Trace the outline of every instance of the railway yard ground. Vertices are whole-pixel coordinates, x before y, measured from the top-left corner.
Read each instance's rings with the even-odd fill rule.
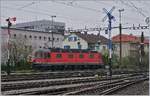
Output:
[[[147,80],[145,81],[144,81],[140,83],[132,85],[123,89],[112,94],[110,95],[149,95],[149,81]]]
[[[101,77],[98,71],[78,71],[70,72],[72,71],[68,72],[45,72],[34,74],[14,74],[10,76],[2,75],[1,81],[1,87],[2,95],[147,95],[149,94],[148,89],[149,91],[149,84],[148,79],[149,81],[148,73],[142,72],[144,73],[136,72],[131,72],[127,73],[123,72],[114,72],[115,74],[111,77],[107,76],[106,77],[104,73]]]

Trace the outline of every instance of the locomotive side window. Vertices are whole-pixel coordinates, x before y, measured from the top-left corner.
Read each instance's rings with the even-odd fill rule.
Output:
[[[89,58],[94,58],[94,54],[89,54]]]
[[[47,57],[50,58],[51,57],[49,53],[47,53]]]
[[[73,54],[69,54],[68,57],[69,58],[73,58]]]
[[[44,58],[47,58],[47,56],[48,58],[47,53],[42,54],[44,55]]]
[[[38,57],[38,53],[36,51],[34,56],[37,58]]]
[[[56,58],[62,58],[62,55],[60,54],[56,54]]]
[[[79,58],[83,58],[84,57],[83,54],[79,54]]]
[[[40,56],[40,58],[43,58],[43,52],[39,52]]]

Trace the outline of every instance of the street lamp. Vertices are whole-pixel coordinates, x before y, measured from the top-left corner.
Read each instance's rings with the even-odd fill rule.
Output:
[[[120,65],[122,65],[122,39],[121,34],[122,36],[122,30],[121,17],[121,12],[125,11],[123,10],[125,9],[119,9],[119,26],[120,38]]]
[[[51,15],[52,21],[52,28],[51,32],[52,36],[52,49],[54,44],[53,31],[54,30],[53,27],[54,27],[53,22],[53,18],[57,18],[56,17],[54,14],[52,17]]]

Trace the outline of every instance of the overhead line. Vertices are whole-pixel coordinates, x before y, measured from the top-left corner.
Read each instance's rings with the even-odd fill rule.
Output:
[[[83,9],[91,11],[100,12],[102,11],[95,9],[82,6],[78,5],[68,4],[63,2],[51,1],[59,4],[63,4],[64,5],[73,7]]]
[[[36,12],[36,11],[32,11],[32,10],[25,10],[25,9],[21,9],[22,11],[28,12],[33,14],[47,15],[47,16],[50,16],[55,14],[48,14],[49,13],[39,12],[40,11]],[[65,19],[68,19],[73,21],[79,21],[79,22],[82,22],[85,23],[86,22],[86,23],[89,23],[87,21],[77,20],[77,19],[76,20],[69,17],[66,17],[66,16],[61,16],[57,14],[58,17],[60,17],[60,18],[65,18]],[[3,6],[4,8],[10,8],[10,9],[14,9],[15,10],[21,11],[18,9],[17,8],[7,7],[7,6]],[[56,14],[56,13],[55,13]]]

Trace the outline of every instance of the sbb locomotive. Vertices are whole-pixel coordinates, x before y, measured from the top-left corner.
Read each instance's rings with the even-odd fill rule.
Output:
[[[100,53],[96,51],[74,49],[39,49],[41,50],[37,50],[33,52],[33,56],[31,57],[33,57],[31,63],[32,61],[31,65],[32,63],[32,68],[37,69],[44,70],[42,69],[47,70],[61,70],[72,69],[70,70],[79,69],[93,69],[102,68],[104,65],[102,60],[102,56],[101,53]]]

